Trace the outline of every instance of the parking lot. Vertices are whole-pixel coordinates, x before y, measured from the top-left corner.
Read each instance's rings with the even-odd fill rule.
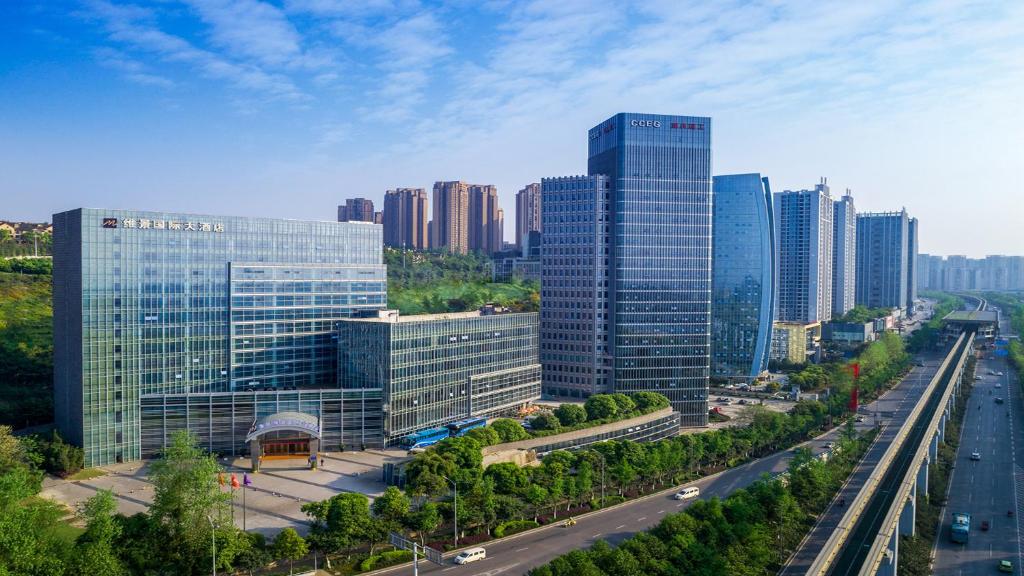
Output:
[[[323,500],[342,492],[358,492],[372,497],[381,494],[385,487],[381,480],[381,465],[390,460],[407,456],[404,451],[372,451],[361,452],[324,453],[324,466],[318,470],[309,470],[302,459],[264,461],[261,472],[249,475],[253,484],[248,488],[236,490],[234,497],[234,519],[237,526],[271,535],[289,526],[304,534],[308,529],[305,516],[300,509],[304,503]],[[130,515],[146,510],[153,500],[153,486],[147,479],[147,463],[135,462],[102,467],[105,475],[87,480],[71,481],[47,477],[42,495],[68,505],[73,508],[102,489],[110,489],[116,497],[119,512]],[[222,459],[226,482],[234,472],[241,482],[243,473],[249,470],[249,460],[244,458]]]

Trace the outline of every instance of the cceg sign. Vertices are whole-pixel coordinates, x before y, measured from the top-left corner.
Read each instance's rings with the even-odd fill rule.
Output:
[[[631,120],[629,124],[633,127],[648,127],[661,128],[661,122],[657,120]]]

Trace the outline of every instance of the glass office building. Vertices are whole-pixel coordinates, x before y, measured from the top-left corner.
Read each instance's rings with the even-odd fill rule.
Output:
[[[912,248],[916,252],[916,245],[910,234],[911,230],[916,230],[916,219],[912,227],[906,210],[895,212],[859,214],[857,218],[856,289],[856,304],[874,308],[881,307],[906,309],[913,304],[907,300],[911,293],[909,280],[911,273],[910,256]]]
[[[647,390],[664,394],[680,414],[683,426],[706,425],[710,358],[712,187],[711,164],[711,118],[701,117],[620,113],[589,130],[588,175],[605,175],[611,184],[607,225],[610,229],[608,337],[613,389],[624,392]],[[594,243],[593,237],[580,227],[580,243]]]
[[[444,425],[471,416],[491,417],[514,412],[540,397],[540,367],[538,355],[538,313],[512,313],[489,306],[475,312],[403,316],[396,311],[384,311],[372,316],[347,319],[339,323],[340,380],[344,389],[378,389],[383,391],[384,431],[388,444],[394,444],[404,436],[423,429]]]
[[[338,385],[336,323],[358,311],[386,306],[386,271],[382,261],[382,227],[369,223],[337,223],[114,210],[78,209],[54,215],[54,301],[55,411],[59,429],[71,441],[84,447],[88,467],[154,455],[176,429],[194,430],[212,451],[236,453],[243,448],[245,434],[257,419],[280,410],[302,411],[319,417],[325,427],[323,449],[338,448],[345,432],[342,404],[369,412],[349,421],[349,440],[380,438],[372,412],[380,410],[380,390],[342,391]]]
[[[750,381],[767,369],[771,347],[772,325],[774,314],[774,228],[771,192],[768,179],[756,174],[714,176],[712,316],[712,376]]]

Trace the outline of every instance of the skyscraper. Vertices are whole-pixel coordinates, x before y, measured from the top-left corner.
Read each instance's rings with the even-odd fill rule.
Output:
[[[907,308],[907,298],[911,291],[908,285],[910,269],[909,258],[911,245],[909,219],[905,210],[897,212],[859,214],[857,220],[857,257],[856,304],[871,307]]]
[[[516,194],[516,243],[521,251],[524,247],[524,240],[529,232],[541,230],[541,184],[533,183],[527,185]]]
[[[374,206],[371,200],[363,198],[354,198],[346,200],[344,205],[338,205],[338,222],[374,222]]]
[[[468,249],[490,255],[501,250],[502,246],[503,211],[499,207],[496,187],[492,185],[480,185],[468,184],[469,204],[468,235]]]
[[[707,398],[710,364],[711,250],[711,118],[620,113],[589,130],[588,174],[609,177],[609,212],[602,215],[604,226],[610,228],[610,244],[605,264],[605,253],[598,252],[602,265],[608,266],[609,329],[608,336],[613,390],[625,392],[648,390],[666,394],[684,425],[707,425]],[[596,250],[603,248],[581,227],[580,240]]]
[[[469,224],[470,214],[470,200],[469,185],[461,181],[443,181],[434,183],[433,192],[433,219],[431,225],[430,248],[435,249],[445,249],[453,253],[466,254],[470,248]]]
[[[543,213],[543,241],[541,245],[541,291],[540,352],[544,393],[583,399],[592,394],[612,391],[612,356],[609,339],[609,281],[611,273],[609,254],[611,243],[609,225],[611,194],[608,176],[602,175],[543,178],[541,185],[545,209]]]
[[[385,246],[408,248],[419,250],[425,250],[429,247],[427,218],[428,202],[426,191],[420,188],[400,188],[393,190],[389,190],[385,193],[383,222],[384,242]]]
[[[917,298],[917,283],[918,271],[917,267],[918,241],[918,218],[909,218],[908,225],[907,262],[908,266],[907,283],[907,313],[912,316],[914,312],[914,302]]]
[[[842,199],[834,201],[833,228],[833,255],[832,270],[833,274],[832,291],[832,316],[841,316],[854,307],[855,303],[856,269],[856,212],[853,199],[848,188]]]
[[[825,179],[814,190],[786,191],[774,195],[777,248],[778,275],[777,320],[783,322],[810,323],[830,320],[832,316],[832,276],[833,204]]]
[[[718,377],[752,379],[768,368],[774,313],[774,240],[773,203],[768,179],[756,174],[714,176],[712,284],[712,342],[711,374]]]

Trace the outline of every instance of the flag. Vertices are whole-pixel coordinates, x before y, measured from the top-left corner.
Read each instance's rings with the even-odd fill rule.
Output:
[[[859,367],[859,363],[853,363],[852,365],[853,377],[856,381],[859,377],[860,368]]]
[[[247,473],[243,473],[243,479],[242,484],[247,487],[252,485],[252,480],[248,477]]]
[[[225,485],[225,480],[222,472],[221,472],[219,473],[218,474],[218,484],[222,487],[226,486]]]
[[[236,474],[232,473],[231,476],[231,480],[230,482],[232,489],[237,489],[240,485],[238,480]]]

